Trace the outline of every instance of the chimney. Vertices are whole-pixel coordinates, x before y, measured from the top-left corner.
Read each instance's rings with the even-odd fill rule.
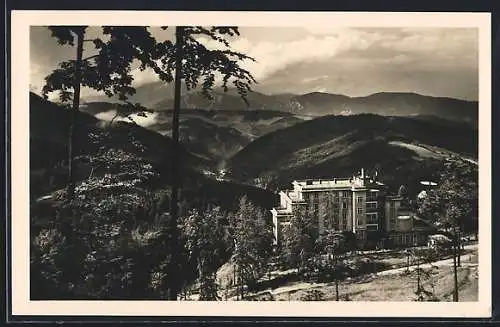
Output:
[[[364,168],[361,168],[361,179],[364,179]]]

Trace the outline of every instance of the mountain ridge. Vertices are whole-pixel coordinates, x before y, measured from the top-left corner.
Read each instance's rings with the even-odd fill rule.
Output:
[[[302,94],[267,94],[255,91],[249,92],[247,96],[248,104],[244,102],[234,89],[229,89],[226,93],[221,89],[217,88],[212,91],[213,99],[207,99],[197,90],[184,90],[181,99],[181,107],[187,109],[218,110],[268,110],[313,116],[335,115],[342,114],[346,115],[368,113],[386,116],[394,116],[431,115],[450,120],[468,122],[476,127],[478,123],[478,101],[460,99],[443,96],[424,95],[414,92],[399,92],[383,91],[363,96],[354,96],[325,92],[310,92]],[[161,87],[153,83],[150,83],[137,88],[137,92],[131,99],[152,110],[160,112],[171,109],[173,105],[173,94],[169,87]],[[102,100],[101,101],[113,103],[113,99]],[[98,102],[85,100],[84,103]]]

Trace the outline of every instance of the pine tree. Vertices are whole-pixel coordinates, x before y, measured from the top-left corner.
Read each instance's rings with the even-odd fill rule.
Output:
[[[239,282],[241,299],[243,296],[243,286],[246,285],[250,288],[254,287],[259,277],[263,274],[272,253],[272,232],[270,226],[266,222],[262,210],[258,208],[253,204],[245,196],[240,199],[239,208],[232,220],[232,232],[234,243],[234,251],[233,258],[237,271],[237,278]]]
[[[305,212],[296,212],[290,220],[290,224],[286,226],[283,231],[283,238],[282,255],[290,266],[302,271],[306,268],[308,261],[314,256],[315,244],[318,237],[318,228],[315,219]]]
[[[182,221],[182,234],[189,261],[196,262],[200,291],[200,300],[219,300],[220,298],[217,292],[216,272],[223,260],[223,249],[229,245],[225,243],[225,233],[222,221],[224,217],[219,207],[200,212],[193,209],[188,216]]]

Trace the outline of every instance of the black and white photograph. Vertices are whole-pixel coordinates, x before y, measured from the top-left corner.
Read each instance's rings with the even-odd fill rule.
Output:
[[[489,212],[490,162],[490,146],[482,146],[479,130],[489,138],[489,95],[489,81],[480,82],[489,53],[482,26],[489,30],[489,16],[473,15],[471,19],[427,20],[419,26],[415,16],[391,20],[380,16],[371,26],[365,16],[336,23],[324,13],[316,20],[294,21],[300,14],[262,16],[262,21],[233,19],[229,13],[217,19],[170,19],[123,18],[122,23],[90,13],[77,19],[34,12],[24,21],[28,53],[16,60],[26,73],[15,91],[25,109],[24,155],[12,163],[12,170],[28,167],[17,187],[28,193],[14,204],[12,220],[23,220],[26,256],[22,273],[12,277],[27,284],[22,292],[30,303],[107,303],[129,300],[120,310],[134,310],[135,301],[159,301],[163,307],[201,302],[224,307],[236,301],[304,305],[323,304],[321,315],[343,315],[336,306],[359,302],[356,311],[375,302],[385,311],[389,302],[405,303],[416,311],[421,302],[436,302],[434,310],[444,303],[463,305],[459,315],[490,299]],[[16,206],[24,206],[25,216],[15,216]],[[487,302],[481,314],[492,308]]]

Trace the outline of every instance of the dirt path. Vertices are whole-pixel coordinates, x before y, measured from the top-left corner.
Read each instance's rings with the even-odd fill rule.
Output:
[[[325,283],[296,282],[292,284],[279,287],[275,289],[270,289],[253,294],[252,296],[268,293],[274,297],[288,293],[292,293],[302,291],[306,291],[314,289],[319,289],[331,286],[333,282]],[[406,266],[401,268],[389,269],[365,276],[363,282],[376,279],[378,277],[401,274],[407,270]],[[427,269],[434,267],[453,266],[453,258],[446,259],[440,260],[430,263],[426,263],[420,264],[420,268]],[[465,254],[461,256],[461,267],[465,268],[468,267],[476,267],[478,263],[469,262],[469,258],[471,258],[472,254]],[[477,250],[477,244],[472,244],[464,247],[465,250]],[[414,264],[409,266],[409,271],[412,272],[418,267]],[[358,283],[357,279],[351,279],[343,282],[352,283]]]

